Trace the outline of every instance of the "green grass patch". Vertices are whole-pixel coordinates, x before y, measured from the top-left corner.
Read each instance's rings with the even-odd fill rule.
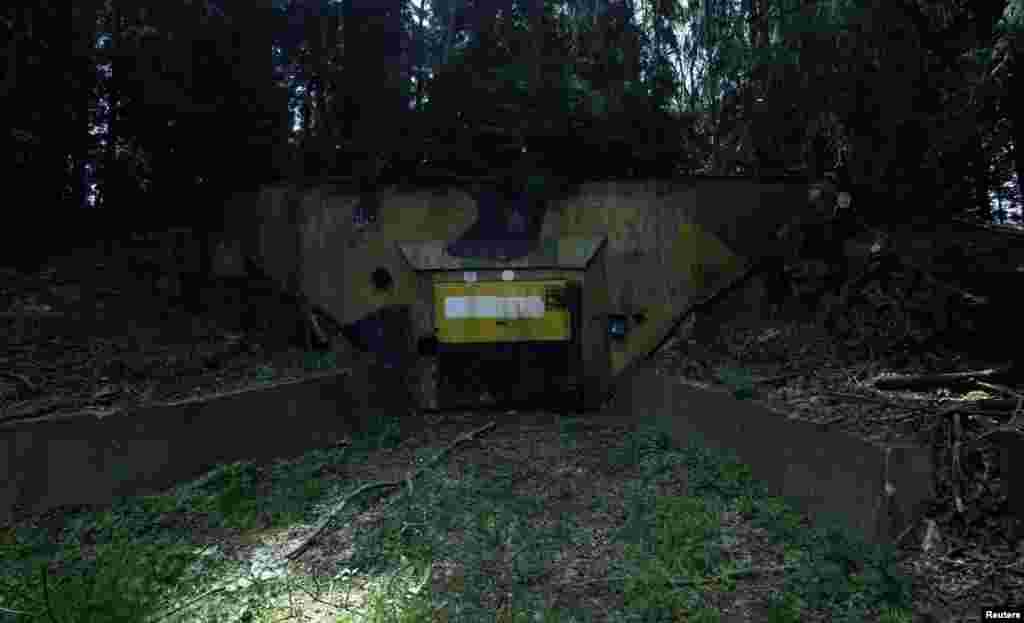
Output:
[[[422,473],[392,490],[360,489],[361,483],[321,478],[326,470],[338,469],[399,442],[400,420],[383,418],[349,447],[307,453],[302,459],[262,468],[244,462],[224,465],[167,495],[125,499],[105,511],[70,516],[63,546],[52,545],[43,534],[24,531],[0,547],[0,620],[82,622],[257,622],[275,620],[271,601],[287,592],[348,591],[359,584],[366,600],[359,608],[338,607],[336,621],[424,622],[429,621],[580,622],[593,620],[593,611],[549,607],[540,590],[558,567],[557,554],[567,545],[589,547],[591,533],[568,511],[539,527],[531,519],[552,514],[540,499],[515,495],[515,466],[500,463],[485,475],[470,464],[459,481],[449,478],[436,448],[423,448],[416,453]],[[749,469],[730,455],[713,452],[694,438],[684,449],[675,446],[662,421],[648,420],[607,457],[612,465],[639,468],[639,476],[626,485],[627,518],[615,537],[624,544],[626,555],[614,564],[609,583],[621,597],[622,607],[600,613],[610,621],[720,621],[713,597],[732,594],[754,570],[728,557],[721,517],[728,509],[767,531],[785,552],[785,589],[762,604],[771,623],[798,622],[808,610],[827,611],[833,621],[864,621],[870,609],[882,608],[881,622],[909,621],[909,582],[896,573],[891,551],[869,547],[844,531],[840,523],[807,529],[802,517],[780,499],[769,497]],[[162,515],[185,514],[210,526],[246,530],[262,515],[275,527],[314,521],[328,508],[359,490],[334,520],[344,526],[372,504],[384,501],[380,520],[355,532],[352,556],[328,579],[265,575],[251,572],[224,588],[226,580],[247,572],[209,550],[197,548],[183,531],[173,533],[161,526]],[[441,560],[458,560],[465,572],[442,594],[434,594],[430,575]],[[687,496],[657,496],[657,484],[671,478],[676,466],[687,467]],[[580,422],[565,418],[558,429],[564,447],[574,448]],[[79,545],[85,537],[99,544],[95,560],[84,560]],[[462,545],[452,545],[448,535],[456,529],[464,532]],[[45,570],[54,560],[64,562],[60,577]],[[506,595],[497,614],[488,598]],[[607,507],[607,501],[595,496],[591,508]]]

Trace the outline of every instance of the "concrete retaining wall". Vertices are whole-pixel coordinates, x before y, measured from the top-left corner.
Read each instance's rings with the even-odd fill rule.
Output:
[[[389,409],[408,408],[407,392],[391,393],[395,404],[385,405],[377,398],[371,408],[365,387],[380,385],[365,376],[374,372],[356,369],[354,376],[332,373],[297,382],[247,390],[215,398],[184,403],[130,409],[101,418],[85,414],[0,424],[0,523],[11,520],[13,506],[37,513],[67,504],[98,505],[113,503],[118,497],[156,493],[195,478],[218,465],[238,461],[262,462],[297,456],[312,449],[329,447],[361,429],[370,419]]]
[[[675,441],[683,445],[697,433],[706,445],[722,451],[734,451],[740,461],[750,466],[755,478],[766,484],[770,494],[786,498],[799,510],[814,518],[839,518],[871,543],[890,542],[921,514],[929,500],[933,499],[933,466],[929,449],[911,444],[878,444],[782,415],[754,402],[737,400],[727,393],[703,390],[688,386],[646,365],[633,370],[609,408],[624,417],[647,415],[663,418]]]
[[[356,366],[352,375],[329,374],[299,382],[250,390],[206,400],[129,410],[102,418],[87,414],[0,424],[0,522],[9,521],[15,505],[34,513],[69,504],[103,505],[120,497],[156,493],[195,478],[219,464],[241,461],[261,462],[297,456],[311,449],[328,447],[361,430],[374,418],[391,412],[403,416],[412,400],[407,391],[386,391],[390,371]],[[929,449],[911,444],[877,444],[781,415],[753,402],[737,400],[727,393],[694,389],[643,364],[628,374],[605,415],[626,419],[648,414],[666,419],[676,440],[682,444],[698,433],[709,446],[734,452],[773,493],[787,498],[809,516],[836,515],[871,542],[890,541],[919,516],[932,494],[933,470]]]

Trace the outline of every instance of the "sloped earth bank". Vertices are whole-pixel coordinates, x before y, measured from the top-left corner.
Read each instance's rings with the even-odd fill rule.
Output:
[[[200,313],[186,312],[181,301],[181,284],[142,259],[125,253],[106,258],[98,250],[84,249],[54,260],[37,272],[23,273],[0,266],[0,333],[6,338],[5,351],[0,354],[0,421],[86,411],[107,414],[141,404],[157,404],[220,394],[267,382],[299,379],[327,367],[346,367],[354,355],[341,340],[333,352],[307,354],[286,342],[276,330],[288,320],[291,309],[266,284],[214,282],[204,287]]]
[[[912,299],[928,295],[907,286],[916,277],[907,269],[895,273],[885,293],[870,283],[860,305],[838,309],[849,330],[839,334],[821,329],[830,300],[824,299],[815,310],[791,300],[773,314],[752,303],[764,292],[756,279],[695,317],[654,356],[658,365],[698,386],[722,384],[747,389],[749,398],[761,402],[770,408],[865,438],[881,441],[908,439],[931,445],[938,470],[937,495],[925,517],[899,540],[901,566],[917,579],[920,602],[935,607],[934,621],[976,620],[970,609],[980,603],[1023,603],[1024,595],[1024,525],[1008,508],[1006,475],[1001,472],[1000,449],[986,438],[987,432],[999,427],[1014,428],[1014,413],[970,409],[971,401],[1010,396],[1018,399],[1024,389],[982,383],[914,390],[881,391],[872,382],[893,375],[920,375],[992,369],[1007,362],[972,357],[939,340],[929,340],[935,329],[913,317]],[[945,417],[955,407],[964,410],[964,419]],[[913,348],[927,342],[928,348]]]

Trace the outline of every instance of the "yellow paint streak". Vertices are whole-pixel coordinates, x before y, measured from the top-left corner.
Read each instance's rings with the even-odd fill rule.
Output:
[[[380,211],[378,217],[381,237],[397,240],[428,240],[437,239],[450,240],[465,231],[474,221],[477,213],[472,197],[456,191],[449,191],[445,196],[436,196],[430,193],[419,193],[411,195],[394,195],[381,197]]]
[[[684,276],[696,292],[714,284],[708,279],[713,275],[733,275],[738,271],[740,263],[739,258],[734,254],[714,235],[695,224],[684,223],[680,227],[680,231],[672,252],[672,265],[679,275]]]
[[[613,348],[611,352],[611,358],[612,376],[618,375],[625,367],[630,359],[628,350]]]

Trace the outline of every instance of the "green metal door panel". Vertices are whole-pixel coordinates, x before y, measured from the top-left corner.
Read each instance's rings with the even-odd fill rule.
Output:
[[[439,283],[434,285],[434,300],[438,342],[451,344],[539,341],[567,341],[572,339],[571,316],[565,297],[567,280],[544,280],[539,281],[482,282],[470,283]]]

